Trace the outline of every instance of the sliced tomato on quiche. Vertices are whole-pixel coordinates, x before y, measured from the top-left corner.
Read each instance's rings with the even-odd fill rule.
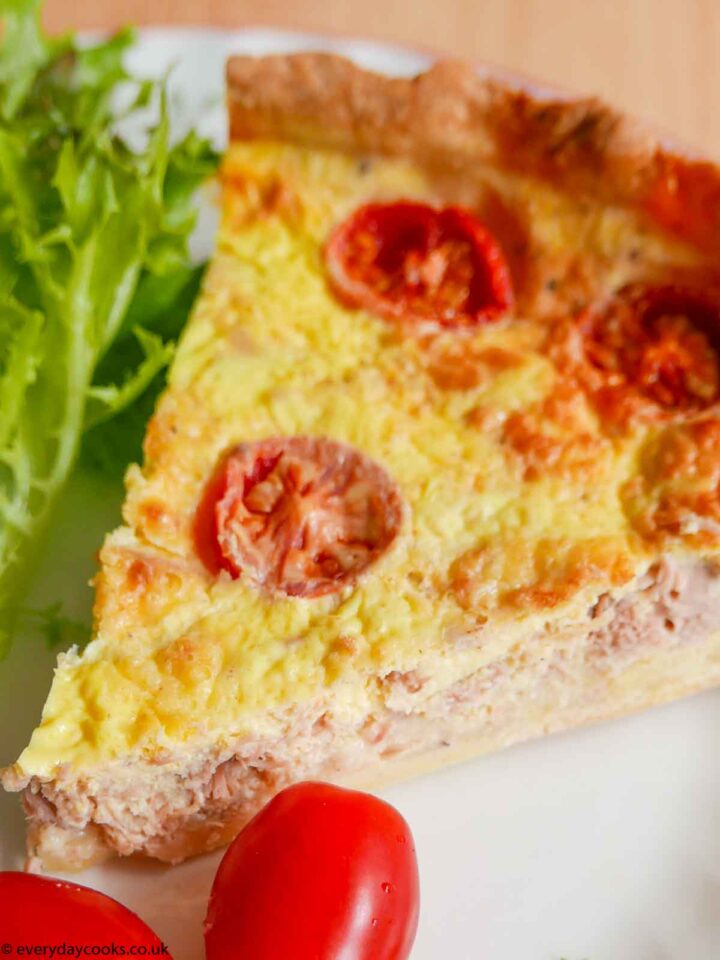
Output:
[[[699,287],[695,289],[672,285],[651,285],[637,282],[621,289],[605,304],[592,306],[583,319],[586,355],[590,363],[604,375],[606,392],[630,391],[641,395],[658,408],[672,415],[698,411],[717,404],[720,397],[720,298]]]
[[[355,211],[332,232],[326,248],[326,263],[331,283],[339,295],[352,305],[361,306],[385,318],[416,324],[455,328],[469,327],[497,320],[507,313],[512,303],[512,286],[508,266],[498,242],[472,211],[455,206],[436,209],[427,204],[407,200],[384,204],[368,204]]]
[[[339,590],[353,581],[389,548],[401,528],[403,501],[393,481],[382,468],[353,448],[324,438],[291,437],[275,438],[237,447],[224,457],[220,470],[222,479],[216,495],[211,533],[202,532],[201,538],[213,537],[219,549],[221,566],[235,578],[243,577],[263,591],[295,596],[318,596]]]

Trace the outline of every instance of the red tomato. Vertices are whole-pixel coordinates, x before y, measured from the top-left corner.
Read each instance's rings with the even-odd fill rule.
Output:
[[[659,407],[670,410],[700,410],[720,400],[720,360],[718,354],[720,339],[720,304],[703,291],[671,285],[632,284],[622,289],[602,308],[589,311],[581,320],[587,356],[591,364],[605,375],[606,390],[639,393]]]
[[[391,203],[373,203],[360,208],[334,230],[326,247],[326,263],[331,283],[337,294],[352,305],[362,307],[387,319],[418,323],[429,323],[445,327],[468,327],[497,320],[510,308],[513,299],[510,273],[501,249],[489,231],[471,211],[455,206],[437,209],[422,203],[402,201]]]
[[[208,570],[215,575],[226,569],[226,562],[219,544],[216,517],[216,505],[224,494],[227,484],[226,469],[228,457],[226,456],[219,461],[206,484],[196,511],[193,524],[193,533],[196,552]]]
[[[149,927],[127,908],[102,893],[74,883],[18,872],[0,872],[0,945],[4,957],[29,956],[27,948],[34,946],[58,946],[68,944],[77,947],[99,948],[104,947],[141,948],[144,956],[171,957],[162,943]],[[5,944],[10,944],[10,950],[6,951]]]
[[[207,960],[281,960],[406,960],[416,934],[419,895],[418,874],[413,839],[407,823],[393,807],[370,795],[325,784],[308,782],[289,787],[276,796],[242,831],[225,854],[214,881],[205,927]]]
[[[352,447],[325,438],[288,436],[239,445],[225,457],[210,481],[196,516],[195,532],[197,551],[212,571],[225,569],[234,577],[242,576],[257,587],[292,596],[317,597],[343,588],[379,558],[395,538],[402,522],[401,496],[388,474],[377,464]]]

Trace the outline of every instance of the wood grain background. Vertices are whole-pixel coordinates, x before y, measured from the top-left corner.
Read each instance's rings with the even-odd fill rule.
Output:
[[[497,63],[578,92],[599,94],[629,111],[660,124],[686,142],[720,158],[720,0],[98,0],[46,0],[46,21],[49,28],[86,27],[112,28],[126,23],[236,26],[263,25],[358,34],[429,47],[440,52]]]

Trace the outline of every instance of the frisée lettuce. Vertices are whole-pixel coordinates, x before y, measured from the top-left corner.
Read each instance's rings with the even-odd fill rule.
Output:
[[[47,39],[39,27],[39,0],[0,0],[4,31],[0,45],[0,655],[7,650],[19,604],[35,552],[54,505],[78,457],[83,436],[98,436],[101,426],[142,399],[172,356],[173,339],[188,310],[188,291],[197,290],[198,270],[189,263],[187,241],[195,219],[193,194],[214,169],[217,159],[208,144],[192,133],[171,145],[164,81],[131,80],[122,63],[134,37],[127,31],[94,46],[79,46],[72,37]],[[140,119],[154,115],[140,148],[121,134],[129,119]]]

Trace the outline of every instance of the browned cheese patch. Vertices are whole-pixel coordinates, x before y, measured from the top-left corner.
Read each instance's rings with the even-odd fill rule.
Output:
[[[546,538],[533,540],[517,537],[502,543],[489,539],[477,545],[457,558],[450,568],[450,587],[461,606],[476,613],[485,615],[495,608],[530,611],[549,610],[571,599],[577,592],[594,583],[607,586],[619,586],[633,577],[633,566],[626,552],[614,538],[596,537],[583,541]]]
[[[697,548],[717,548],[720,544],[720,417],[705,416],[688,422],[672,424],[654,435],[645,445],[641,452],[638,475],[627,482],[622,492],[625,509],[634,528],[646,540],[663,546],[677,540]]]

